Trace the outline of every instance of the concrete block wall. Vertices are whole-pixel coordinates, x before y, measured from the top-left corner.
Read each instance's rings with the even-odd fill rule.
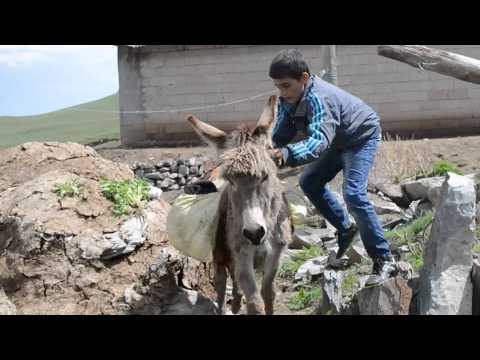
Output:
[[[406,64],[377,55],[377,45],[338,45],[337,50],[339,86],[361,98],[374,108],[380,115],[384,132],[401,133],[417,135],[439,134],[437,135],[480,133],[480,85],[473,84],[435,73],[414,68]],[[434,48],[441,49],[480,59],[480,45],[425,45]]]
[[[304,54],[314,72],[319,73],[322,68],[322,46],[295,46],[275,45],[261,46],[235,45],[233,46],[188,46],[186,50],[180,50],[172,46],[150,46],[127,50],[123,46],[119,47],[119,67],[119,71],[133,76],[134,71],[128,68],[136,66],[135,74],[140,78],[140,84],[134,82],[131,78],[124,75],[120,77],[120,89],[126,87],[130,90],[120,93],[121,109],[140,110],[167,110],[206,106],[230,102],[275,90],[272,80],[268,76],[268,69],[271,61],[278,51],[287,47],[298,47]],[[257,120],[269,95],[247,102],[208,109],[169,113],[121,114],[122,142],[127,145],[136,143],[140,140],[146,143],[155,142],[162,144],[192,139],[196,140],[196,136],[183,118],[189,112],[221,129],[230,130],[243,122],[252,124]],[[136,54],[137,64],[129,58],[130,64],[124,64],[128,60],[124,55],[120,58],[120,51]],[[142,140],[139,136],[129,135],[129,131],[136,134],[145,133]],[[139,91],[139,96],[131,96],[135,91]]]
[[[304,53],[313,73],[319,73],[323,68],[323,47],[319,45],[291,45],[165,46],[119,47],[120,110],[169,110],[211,105],[229,102],[274,90],[273,82],[268,76],[268,67],[275,54],[283,48],[298,48]],[[339,86],[363,99],[380,114],[384,131],[395,133],[410,132],[417,134],[433,129],[437,131],[443,129],[448,133],[454,129],[470,132],[480,128],[480,86],[430,72],[418,70],[406,64],[379,56],[375,45],[337,45],[337,53]],[[253,123],[258,119],[268,96],[252,101],[209,109],[169,113],[121,114],[121,129],[122,143],[129,145],[144,143],[165,144],[198,139],[183,118],[189,112],[219,128],[230,130],[242,122]],[[480,59],[480,45],[432,46]]]

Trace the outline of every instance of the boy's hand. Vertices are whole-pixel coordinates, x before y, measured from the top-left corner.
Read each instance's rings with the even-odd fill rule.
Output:
[[[283,153],[281,149],[271,149],[273,150],[269,150],[270,155],[272,159],[278,167],[282,167],[285,166],[285,159]]]

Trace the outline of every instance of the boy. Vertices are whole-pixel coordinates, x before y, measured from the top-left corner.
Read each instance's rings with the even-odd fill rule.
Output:
[[[309,163],[300,179],[300,187],[317,209],[338,231],[338,246],[337,259],[342,258],[352,242],[355,234],[359,230],[364,246],[374,263],[372,274],[367,281],[366,286],[373,286],[382,283],[395,273],[396,269],[394,260],[377,215],[367,196],[368,175],[373,163],[381,136],[381,130],[379,118],[375,111],[358,98],[310,73],[309,68],[299,50],[283,50],[273,59],[269,71],[269,75],[280,92],[277,120],[272,136],[275,148],[270,154],[279,166],[289,166],[293,167]],[[340,170],[344,170],[343,195],[348,208],[356,223],[351,222],[347,211],[340,204],[327,185],[337,174]],[[306,134],[309,138],[293,144],[289,144],[298,132]]]

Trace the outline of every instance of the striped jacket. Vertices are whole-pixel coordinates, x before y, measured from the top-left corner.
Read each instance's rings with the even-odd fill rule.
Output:
[[[317,75],[312,75],[307,85],[302,98],[297,106],[288,103],[281,98],[278,105],[277,120],[272,135],[272,140],[276,147],[282,147],[287,166],[297,166],[313,161],[331,146],[340,150],[357,145],[374,136],[381,136],[381,130],[379,118],[373,109],[358,98],[335,86],[321,79]],[[306,135],[305,140],[292,144],[286,145],[297,135],[297,131]]]

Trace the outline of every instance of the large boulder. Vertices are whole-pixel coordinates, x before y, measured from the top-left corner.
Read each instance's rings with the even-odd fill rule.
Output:
[[[473,262],[472,272],[473,294],[473,301],[472,314],[475,315],[480,315],[480,262],[477,258]]]
[[[472,247],[475,240],[475,205],[476,197],[473,179],[449,173],[444,181],[431,233],[430,240],[426,243],[423,267],[420,278],[420,291],[418,295],[418,310],[420,314],[472,314],[472,284],[470,278],[472,266]]]
[[[103,178],[119,180],[132,179],[133,174],[127,165],[114,163],[98,156],[93,149],[78,144],[30,143],[0,152],[0,168],[3,172],[0,182],[0,284],[9,300],[15,305],[17,314],[126,314],[137,313],[154,314],[181,311],[188,313],[211,312],[215,304],[204,305],[212,294],[210,265],[197,262],[180,254],[168,245],[166,234],[166,218],[171,205],[161,199],[151,201],[135,215],[116,217],[112,214],[112,203],[101,194],[99,180]],[[82,186],[82,196],[60,198],[53,192],[54,184],[75,180]],[[162,276],[152,276],[152,265],[162,269]],[[176,300],[183,304],[174,311]],[[132,289],[138,289],[141,299]],[[167,289],[160,294],[157,289]]]
[[[408,315],[412,296],[412,290],[409,286],[407,281],[398,275],[397,277],[388,280],[381,285],[369,288],[362,288],[356,295],[356,299],[358,310],[360,315]]]

